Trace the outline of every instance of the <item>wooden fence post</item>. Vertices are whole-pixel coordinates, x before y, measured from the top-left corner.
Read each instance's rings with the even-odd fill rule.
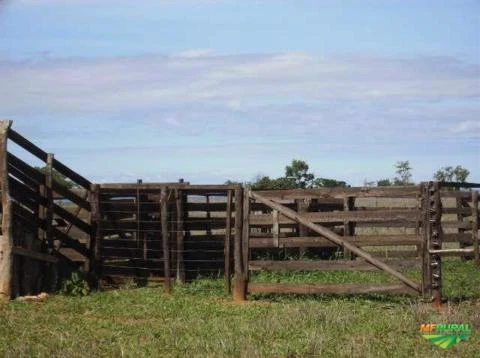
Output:
[[[243,189],[238,187],[235,191],[235,231],[234,254],[235,276],[235,281],[234,292],[233,297],[235,301],[244,301],[246,298],[246,280],[244,274],[244,268],[242,250],[242,232],[243,214],[242,216],[243,206],[242,200],[243,196],[242,193]]]
[[[479,237],[478,233],[479,227],[479,220],[478,215],[479,217],[478,200],[478,191],[474,190],[472,194],[472,234],[474,253],[474,258],[476,263],[480,266]]]
[[[90,239],[90,272],[94,273],[98,280],[101,276],[101,242],[102,238],[101,233],[102,231],[101,226],[102,216],[100,206],[100,186],[97,184],[92,184],[90,192],[90,203],[91,205],[90,220],[92,228]]]
[[[183,221],[184,215],[184,209],[183,200],[184,196],[182,191],[178,189],[175,190],[176,208],[176,278],[179,283],[185,283],[185,274],[184,251],[184,225]]]
[[[160,198],[161,204],[161,219],[162,239],[164,271],[164,288],[166,294],[171,294],[172,290],[171,288],[170,271],[170,262],[169,241],[168,218],[168,187],[162,187],[161,192]]]
[[[2,204],[2,234],[0,237],[0,302],[5,302],[10,300],[12,292],[13,256],[12,258],[13,236],[13,223],[10,192],[9,193],[8,176],[7,149],[8,133],[13,121],[0,121],[0,172]]]
[[[231,291],[231,225],[232,203],[232,191],[227,189],[226,218],[226,223],[224,249],[224,265],[225,287],[225,292],[230,295]]]
[[[348,221],[344,221],[344,237],[351,236],[353,236],[355,231],[355,223],[353,222]],[[355,197],[353,197],[349,196],[349,197],[344,198],[344,211],[353,211],[355,207]],[[346,249],[344,249],[344,259],[347,260],[352,260],[353,256],[351,252]]]
[[[439,183],[437,182],[429,182],[428,186],[429,216],[428,220],[429,230],[429,250],[441,250],[442,246],[443,231],[441,226],[442,208]],[[432,302],[436,307],[441,305],[442,288],[441,265],[441,257],[439,253],[430,253],[430,261],[429,259],[431,279],[430,277],[432,293]]]

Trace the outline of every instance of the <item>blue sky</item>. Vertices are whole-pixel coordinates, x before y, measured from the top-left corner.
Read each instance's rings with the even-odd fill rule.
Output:
[[[139,177],[149,181],[170,181],[183,177],[193,183],[221,183],[227,179],[247,181],[259,174],[282,176],[284,166],[293,158],[306,159],[315,175],[346,180],[353,185],[394,175],[394,163],[399,160],[410,160],[415,181],[429,180],[436,169],[448,165],[463,165],[471,170],[470,180],[480,182],[480,38],[480,1],[287,1],[179,0],[173,1],[0,0],[0,117],[14,120],[14,127],[66,163],[94,181],[132,181]]]

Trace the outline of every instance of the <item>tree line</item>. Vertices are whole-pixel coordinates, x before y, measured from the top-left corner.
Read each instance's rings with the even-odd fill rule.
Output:
[[[324,177],[316,177],[314,173],[310,171],[310,167],[306,161],[297,159],[293,159],[285,168],[283,176],[275,178],[263,175],[259,175],[251,181],[247,183],[252,189],[256,190],[279,189],[315,188],[348,187],[347,181]],[[394,166],[395,171],[395,175],[392,179],[388,178],[384,178],[377,181],[365,182],[365,186],[390,186],[394,185],[405,186],[416,184],[412,180],[412,169],[409,160],[396,162]],[[471,171],[459,165],[456,166],[446,166],[439,169],[433,174],[433,179],[437,181],[446,182],[466,182]],[[227,184],[238,183],[233,181],[229,180]]]

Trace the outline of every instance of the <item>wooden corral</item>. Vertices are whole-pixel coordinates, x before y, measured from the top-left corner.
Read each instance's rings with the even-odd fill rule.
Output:
[[[441,256],[454,255],[479,261],[478,232],[478,185],[429,182],[416,186],[400,187],[310,189],[255,191],[240,185],[192,185],[183,181],[172,183],[130,183],[94,184],[12,129],[10,121],[1,121],[0,126],[0,165],[2,204],[2,234],[0,242],[0,295],[3,300],[18,296],[56,290],[72,271],[82,270],[93,283],[102,280],[114,283],[128,277],[138,282],[161,281],[169,293],[174,282],[186,282],[201,276],[224,276],[226,292],[231,292],[231,278],[235,279],[234,299],[245,300],[248,293],[337,293],[404,292],[422,295],[437,302],[441,300]],[[383,271],[396,278],[399,284],[315,284],[255,283],[250,280],[252,272],[261,270],[284,270],[303,271],[328,270]],[[402,273],[403,269],[417,267],[422,273],[422,282],[414,282]],[[28,163],[27,156],[37,158],[45,168],[42,172]],[[57,180],[55,171],[70,179],[72,186]],[[14,142],[20,152],[13,154],[6,145]]]

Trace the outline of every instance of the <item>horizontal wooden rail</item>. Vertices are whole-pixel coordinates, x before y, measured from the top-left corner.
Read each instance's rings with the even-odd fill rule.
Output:
[[[284,261],[274,260],[253,260],[249,262],[249,270],[270,270],[274,271],[278,270],[297,271],[368,271],[379,272],[378,268],[364,261],[342,260],[288,260]],[[391,260],[387,261],[390,266],[396,269],[404,269],[419,268],[422,262],[418,260]]]
[[[17,246],[14,246],[12,249],[13,254],[30,258],[41,261],[52,263],[56,263],[58,262],[58,258],[49,254],[32,250]]]
[[[299,294],[359,294],[382,293],[387,293],[418,294],[415,290],[411,289],[404,285],[380,284],[298,284],[276,283],[248,283],[248,293],[276,293]]]
[[[369,210],[359,210],[357,211],[322,212],[308,212],[302,213],[302,217],[313,222],[324,223],[332,223],[336,222],[343,223],[343,221],[360,222],[375,222],[412,221],[416,221],[420,220],[420,214],[418,210],[387,210],[383,211]],[[250,226],[265,225],[272,225],[273,221],[273,218],[272,214],[250,214]],[[279,215],[279,224],[292,224],[296,221],[288,218],[283,215]]]
[[[67,210],[56,204],[53,204],[53,210],[55,214],[56,214],[63,219],[65,219],[78,228],[88,234],[90,234],[92,229],[91,230],[91,225],[85,222]]]
[[[62,198],[66,199],[72,202],[82,208],[88,211],[90,211],[91,207],[89,202],[76,194],[76,193],[59,183],[55,180],[53,178],[52,183],[52,189],[58,194],[62,196]]]
[[[442,256],[460,256],[471,255],[475,253],[474,249],[469,249],[463,248],[465,249],[449,249],[429,250],[430,255],[431,254],[436,254]]]
[[[54,169],[65,176],[70,179],[75,183],[84,188],[88,190],[90,190],[90,189],[92,183],[90,181],[74,171],[56,159],[53,159],[52,165],[53,169]]]
[[[38,170],[32,167],[19,158],[14,155],[10,153],[7,154],[8,162],[9,166],[12,166],[16,168],[30,178],[40,184],[46,183],[45,182],[45,175],[43,174]]]
[[[44,151],[40,148],[21,135],[17,132],[12,129],[10,129],[8,133],[8,138],[21,147],[38,158],[44,162],[47,162],[48,153]]]
[[[422,241],[422,237],[419,235],[400,235],[366,236],[344,236],[350,242],[361,247],[364,246],[391,246],[414,245],[420,245]],[[279,246],[286,248],[315,247],[337,247],[338,245],[325,238],[308,236],[309,237],[279,237]],[[249,241],[249,246],[252,248],[271,248],[275,247],[275,240],[273,238],[259,238],[251,237]]]

